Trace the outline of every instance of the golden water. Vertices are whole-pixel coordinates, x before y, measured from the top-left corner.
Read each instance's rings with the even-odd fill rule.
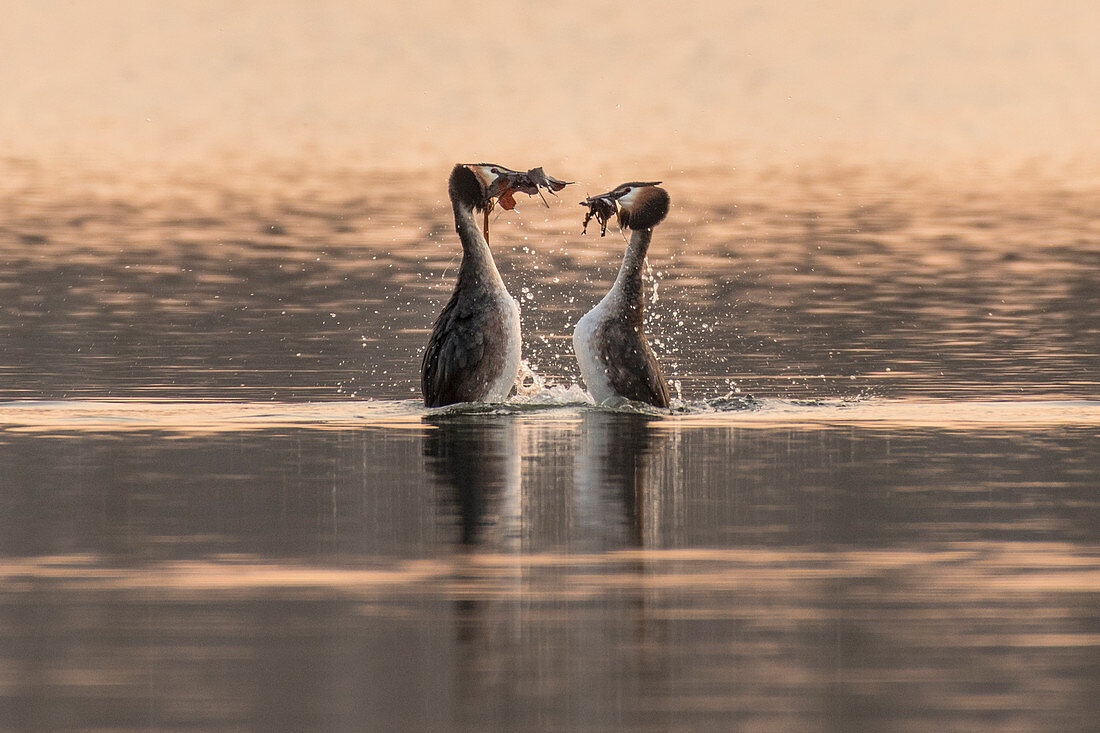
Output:
[[[1096,218],[1100,14],[1083,3],[596,3],[568,0],[522,8],[327,2],[100,2],[84,5],[46,1],[7,7],[0,29],[0,544],[0,730],[839,730],[1084,731],[1096,728],[1100,635],[1100,219]],[[486,160],[578,181],[547,208],[532,200],[494,218],[492,243],[506,285],[521,302],[528,373],[522,396],[502,406],[423,411],[417,400],[420,349],[453,284],[459,258],[444,181],[453,162]],[[619,234],[581,236],[579,199],[632,179],[663,180],[674,202],[651,247],[648,329],[677,397],[672,411],[602,410],[584,399],[571,349],[571,325],[607,291],[625,243]]]

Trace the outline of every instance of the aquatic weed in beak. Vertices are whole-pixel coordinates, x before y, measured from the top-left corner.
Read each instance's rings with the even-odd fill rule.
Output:
[[[590,197],[579,204],[588,207],[582,226],[582,234],[586,234],[588,223],[595,217],[601,228],[600,237],[605,236],[608,223],[617,212],[617,204],[606,194]]]

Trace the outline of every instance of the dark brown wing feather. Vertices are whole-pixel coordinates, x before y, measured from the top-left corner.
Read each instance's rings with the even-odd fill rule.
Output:
[[[483,400],[488,393],[488,389],[503,367],[507,345],[502,308],[492,295],[461,295],[456,292],[444,308],[436,322],[422,360],[422,390],[425,406],[434,407],[463,402]]]
[[[597,338],[601,346],[600,358],[607,368],[612,386],[618,394],[628,399],[664,408],[669,406],[669,390],[656,358],[643,333],[635,330],[635,326],[624,320],[610,320],[603,324]]]

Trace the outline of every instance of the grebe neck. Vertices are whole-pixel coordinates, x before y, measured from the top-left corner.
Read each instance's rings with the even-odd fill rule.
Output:
[[[633,230],[618,274],[611,291],[616,294],[621,317],[625,317],[633,324],[640,328],[643,321],[645,301],[644,296],[643,269],[648,249],[652,236],[652,229]]]
[[[453,202],[456,229],[463,247],[463,257],[458,276],[458,286],[488,287],[504,289],[504,285],[496,266],[491,251],[477,222],[473,209],[458,202]]]

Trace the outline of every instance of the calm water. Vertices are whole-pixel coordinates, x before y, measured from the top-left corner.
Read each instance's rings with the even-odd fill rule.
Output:
[[[665,172],[676,206],[654,239],[651,330],[680,398],[673,412],[610,412],[584,403],[568,342],[571,325],[606,289],[624,245],[620,237],[581,237],[576,195],[546,210],[529,203],[494,223],[493,240],[507,285],[524,303],[525,354],[534,368],[521,397],[504,407],[424,412],[415,402],[419,352],[458,266],[440,172],[431,176],[277,173],[233,182],[54,180],[30,163],[9,162],[0,200],[0,467],[0,730],[839,730],[1090,731],[1100,716],[1100,244],[1094,191],[979,179],[973,187],[857,171]]]

